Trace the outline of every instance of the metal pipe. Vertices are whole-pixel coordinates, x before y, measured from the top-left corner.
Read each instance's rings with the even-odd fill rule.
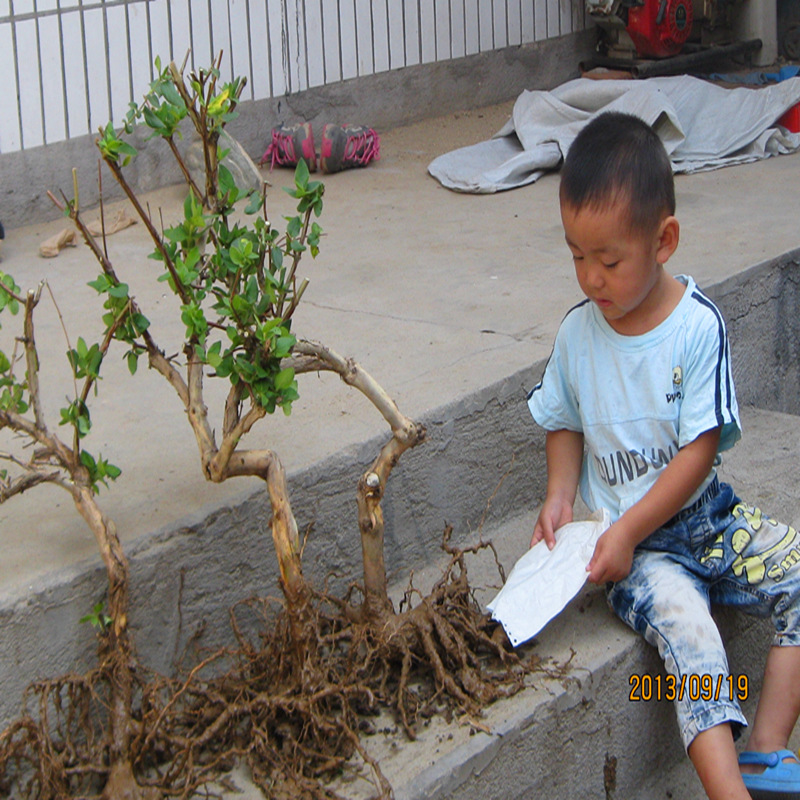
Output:
[[[708,49],[686,54],[681,54],[667,59],[642,62],[634,65],[631,70],[632,75],[637,78],[644,78],[679,73],[719,59],[753,52],[761,48],[763,42],[759,39],[754,39],[721,46],[713,46]]]
[[[758,50],[763,44],[759,38],[725,45],[716,45],[671,57],[657,60],[636,60],[596,56],[590,61],[579,64],[582,73],[587,72],[596,66],[629,71],[634,78],[643,78],[682,73],[717,60],[745,54]]]

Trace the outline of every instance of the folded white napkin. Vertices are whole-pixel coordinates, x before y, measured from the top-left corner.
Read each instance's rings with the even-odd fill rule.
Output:
[[[588,576],[586,567],[591,559],[597,540],[611,525],[609,511],[600,509],[588,520],[569,523],[556,530],[554,548],[550,551],[543,540],[539,542],[518,560],[500,591],[487,607],[493,618],[501,623],[512,645],[517,646],[539,633],[547,623],[561,611],[583,586]]]

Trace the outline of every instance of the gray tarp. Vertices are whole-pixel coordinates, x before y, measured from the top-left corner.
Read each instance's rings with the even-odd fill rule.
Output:
[[[475,193],[492,193],[532,183],[548,170],[556,169],[582,126],[597,114],[611,109],[635,114],[653,126],[664,143],[676,172],[693,172],[751,161],[800,150],[800,136],[774,124],[783,113],[800,101],[800,77],[762,88],[723,88],[696,78],[682,76],[646,79],[641,81],[575,79],[551,91],[524,91],[516,101],[510,120],[492,139],[438,156],[427,168],[430,174],[451,190]]]

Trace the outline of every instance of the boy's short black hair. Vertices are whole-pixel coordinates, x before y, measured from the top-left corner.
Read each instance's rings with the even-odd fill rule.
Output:
[[[638,117],[620,112],[606,112],[596,117],[581,130],[569,150],[561,171],[560,201],[575,209],[587,207],[596,208],[622,198],[629,204],[631,229],[641,232],[654,230],[663,218],[675,213],[675,200],[673,174],[669,158],[661,141],[651,127]]]

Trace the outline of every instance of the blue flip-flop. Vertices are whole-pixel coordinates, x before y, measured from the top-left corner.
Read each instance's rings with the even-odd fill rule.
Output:
[[[745,786],[754,800],[800,800],[800,760],[797,754],[788,749],[767,753],[763,753],[752,751],[745,751],[740,754],[738,760],[740,765],[758,765],[766,767],[762,773],[742,775]],[[787,758],[792,758],[792,762],[783,762]]]

